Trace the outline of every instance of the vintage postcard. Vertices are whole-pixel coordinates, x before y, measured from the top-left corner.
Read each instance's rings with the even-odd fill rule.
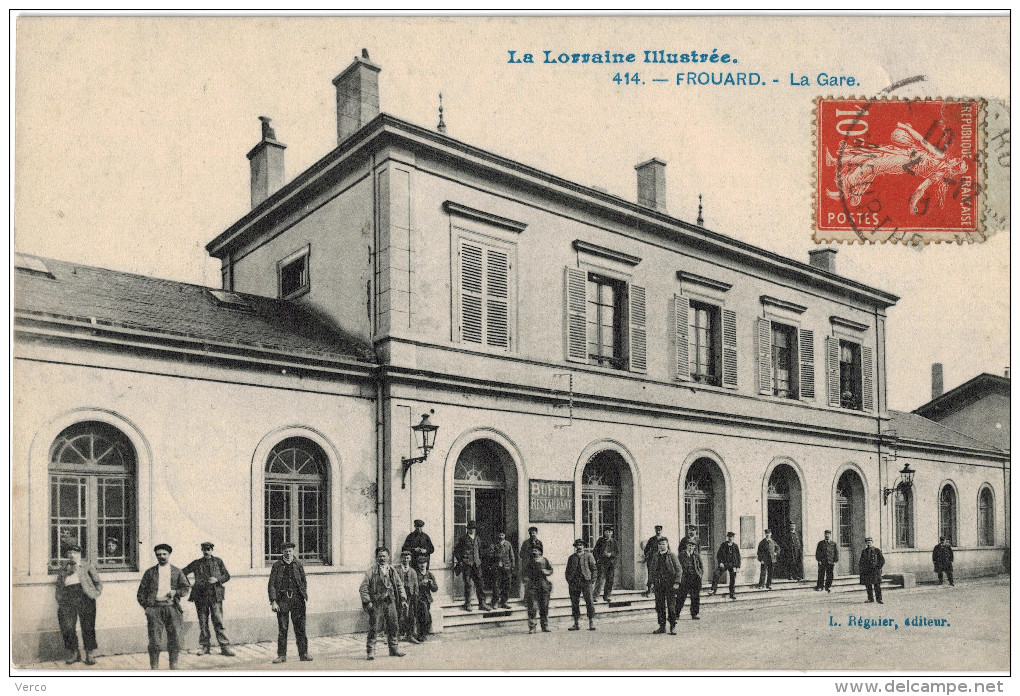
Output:
[[[11,472],[11,667],[28,687],[55,675],[356,673],[583,672],[843,675],[886,691],[931,691],[953,673],[972,691],[996,690],[1010,667],[1009,16],[56,17],[20,15],[14,28],[13,429]]]

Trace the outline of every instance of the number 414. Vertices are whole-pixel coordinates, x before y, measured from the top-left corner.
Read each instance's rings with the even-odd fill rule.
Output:
[[[633,84],[638,85],[644,83],[640,80],[639,73],[632,73],[627,72],[623,73],[617,73],[612,80],[619,85],[629,85]]]

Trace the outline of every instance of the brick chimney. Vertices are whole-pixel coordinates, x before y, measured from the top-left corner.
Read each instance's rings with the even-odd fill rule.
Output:
[[[656,158],[652,158],[646,162],[636,165],[637,177],[638,204],[651,208],[661,212],[666,212],[665,177],[665,171],[666,163]]]
[[[340,73],[333,81],[336,88],[337,102],[337,129],[338,145],[370,121],[380,113],[378,76],[381,68],[370,61],[367,49],[362,49],[362,55],[355,58],[353,63]]]
[[[932,363],[931,386],[931,398],[934,400],[943,394],[944,390],[943,367],[942,363]]]
[[[830,273],[836,273],[836,266],[835,262],[837,250],[832,248],[821,248],[817,249],[813,249],[809,251],[809,265],[815,268],[826,271]]]
[[[285,180],[284,159],[284,152],[286,145],[275,140],[275,133],[270,124],[271,118],[260,116],[262,131],[261,141],[246,155],[250,162],[251,176],[251,205],[253,209],[283,186]]]

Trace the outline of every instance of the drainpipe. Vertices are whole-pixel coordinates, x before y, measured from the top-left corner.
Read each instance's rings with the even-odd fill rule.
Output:
[[[374,283],[378,275],[379,230],[377,225],[378,197],[376,178],[376,154],[372,153],[371,169],[373,202],[371,223],[373,231],[372,238],[375,246],[371,256],[372,276],[370,282],[374,291],[370,293],[369,310],[369,320],[373,341],[373,352],[377,366],[375,374],[375,444],[376,466],[375,507],[376,519],[376,546],[384,545],[384,516],[385,512],[384,491],[386,456],[387,413],[384,401],[384,370],[377,351],[375,337],[377,330],[377,303]]]
[[[887,376],[886,371],[886,353],[884,335],[882,335],[882,350],[881,373],[882,379],[876,379],[876,410],[877,450],[879,477],[878,497],[879,511],[878,519],[880,544],[886,542],[883,532],[883,521],[886,514],[884,502],[884,493],[885,481],[888,476],[888,461],[883,468],[882,449],[883,437],[881,420],[883,385]],[[873,310],[876,333],[876,353],[878,348],[879,328],[877,306]],[[892,538],[885,548],[892,549]]]

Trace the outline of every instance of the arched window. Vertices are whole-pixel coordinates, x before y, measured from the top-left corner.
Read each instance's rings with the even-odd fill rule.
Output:
[[[979,494],[978,505],[978,546],[994,546],[994,509],[993,496],[990,487],[986,486],[981,489]]]
[[[913,510],[913,491],[897,489],[895,495],[895,521],[896,547],[903,548],[910,548],[914,547]]]
[[[939,532],[940,536],[944,536],[951,545],[958,545],[957,528],[957,518],[956,495],[955,491],[952,486],[947,484],[941,489],[939,497]]]
[[[69,545],[80,545],[84,557],[104,569],[132,569],[136,567],[136,522],[135,497],[136,455],[130,440],[117,428],[102,422],[89,421],[76,424],[62,431],[51,446],[49,464],[50,504],[49,543],[50,569],[56,568]]]
[[[320,447],[308,439],[295,437],[283,440],[272,449],[266,462],[264,493],[264,559],[267,565],[280,555],[283,543],[294,542],[297,558],[305,562],[328,563],[328,510],[327,481],[328,459]]]

